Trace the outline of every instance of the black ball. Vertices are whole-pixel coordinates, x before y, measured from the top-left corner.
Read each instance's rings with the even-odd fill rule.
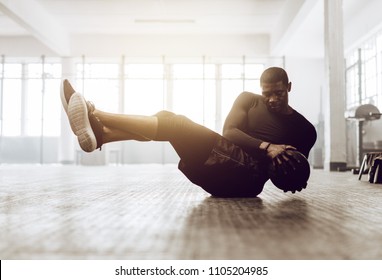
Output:
[[[273,184],[278,188],[286,192],[290,191],[294,193],[303,189],[307,187],[307,182],[310,176],[310,166],[308,161],[305,156],[301,153],[295,150],[289,150],[284,153],[284,156],[288,158],[288,160],[284,159],[282,164],[272,164],[270,170],[270,178]]]

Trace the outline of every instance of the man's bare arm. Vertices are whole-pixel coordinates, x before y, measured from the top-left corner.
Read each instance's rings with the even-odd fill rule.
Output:
[[[248,92],[243,92],[238,96],[233,105],[225,121],[223,129],[223,136],[237,145],[241,146],[245,150],[250,153],[260,149],[265,149],[268,143],[264,142],[260,139],[255,138],[244,132],[246,130],[248,119],[248,112],[251,107],[253,103],[253,94]]]
[[[233,105],[231,110],[228,115],[225,122],[223,130],[223,136],[237,145],[240,146],[249,153],[260,151],[264,151],[266,155],[272,159],[276,159],[278,157],[286,150],[291,149],[296,149],[292,146],[288,145],[283,145],[273,144],[251,136],[245,132],[248,120],[248,112],[253,104],[253,94],[248,92],[243,92],[238,96]]]

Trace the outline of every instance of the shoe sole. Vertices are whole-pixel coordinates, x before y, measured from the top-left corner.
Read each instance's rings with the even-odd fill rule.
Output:
[[[61,84],[60,91],[60,97],[63,108],[66,114],[67,116],[68,114],[68,101],[66,100],[65,91],[65,82],[69,82],[67,80],[63,80]],[[74,130],[72,126],[70,125],[72,130]],[[72,95],[74,94],[73,92]]]
[[[77,136],[79,144],[82,150],[86,152],[91,152],[96,149],[97,143],[95,135],[91,127],[88,116],[88,112],[86,102],[84,98],[78,93],[74,93],[69,101],[68,108],[68,116],[70,125],[75,135]]]
[[[69,84],[66,86],[70,88],[67,88],[67,90],[73,90],[73,93],[70,94],[72,95],[75,91],[70,84],[68,80],[66,80],[66,79],[61,82],[60,93],[61,102],[64,109],[67,114],[68,108],[68,101],[66,100],[65,91],[65,83]]]
[[[62,81],[60,89],[60,94],[61,102],[65,112],[67,113],[68,111],[68,104],[65,97],[64,88],[64,84]]]

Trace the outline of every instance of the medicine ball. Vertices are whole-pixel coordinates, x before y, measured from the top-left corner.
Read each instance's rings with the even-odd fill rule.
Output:
[[[278,188],[286,192],[290,191],[294,193],[303,189],[306,188],[307,184],[310,174],[310,166],[308,161],[305,156],[301,153],[295,150],[287,150],[284,154],[289,160],[283,160],[283,164],[271,164],[270,173],[270,178],[273,184]]]

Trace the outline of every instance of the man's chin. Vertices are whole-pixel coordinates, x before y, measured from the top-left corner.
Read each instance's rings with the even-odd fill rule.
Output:
[[[281,106],[268,106],[268,110],[274,113],[280,113],[281,111]]]

